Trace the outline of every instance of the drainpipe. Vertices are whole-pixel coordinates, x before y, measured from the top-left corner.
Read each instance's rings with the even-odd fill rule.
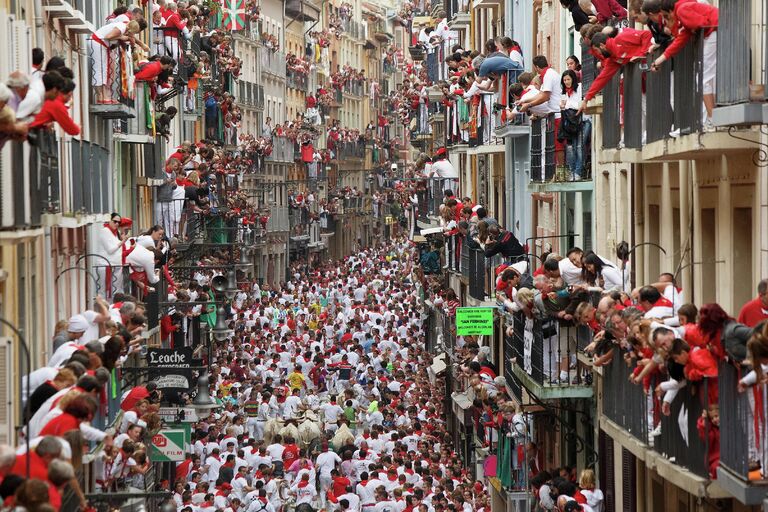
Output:
[[[34,16],[35,38],[35,46],[42,48],[44,44],[45,40],[44,33],[44,28],[43,9],[42,0],[34,0],[34,9],[35,11]]]

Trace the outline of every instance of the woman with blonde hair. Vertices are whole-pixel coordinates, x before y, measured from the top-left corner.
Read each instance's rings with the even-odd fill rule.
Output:
[[[111,85],[119,82],[114,75],[119,75],[119,68],[122,64],[119,57],[120,49],[112,50],[112,46],[115,42],[122,41],[126,42],[133,41],[133,35],[140,33],[140,26],[137,21],[133,20],[129,22],[119,21],[105,25],[94,32],[89,41],[89,51],[92,65],[91,84],[94,88],[96,103],[109,104],[118,103],[111,96]]]
[[[60,390],[73,386],[76,381],[76,377],[73,371],[67,368],[62,368],[54,378],[41,384],[32,394],[29,399],[28,408],[25,412],[27,418],[31,418],[46,401]]]

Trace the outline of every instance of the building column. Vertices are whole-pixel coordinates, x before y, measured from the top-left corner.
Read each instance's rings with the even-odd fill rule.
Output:
[[[574,237],[574,244],[575,246],[584,248],[584,242],[585,238],[583,216],[584,218],[584,210],[583,197],[587,192],[578,191],[574,193],[574,223],[573,228],[574,232],[577,236]]]
[[[655,248],[649,248],[649,257],[660,257],[662,263],[659,268],[664,272],[669,271],[674,272],[674,253],[677,248],[674,245],[674,224],[670,169],[670,163],[664,163],[662,167],[662,178],[659,211],[660,215],[659,243],[666,250],[666,255],[660,251],[656,252]],[[658,276],[649,276],[650,282],[655,280]]]
[[[678,165],[679,185],[679,193],[681,254],[679,265],[682,269],[677,278],[678,284],[683,290],[683,301],[690,301],[692,297],[692,266],[689,266],[693,259],[691,256],[693,248],[688,245],[692,242],[693,231],[690,225],[691,220],[690,211],[691,206],[690,201],[691,188],[690,187],[690,168],[689,161],[680,161]]]
[[[733,286],[734,282],[733,265],[733,207],[731,197],[731,185],[728,173],[728,164],[727,159],[723,154],[720,158],[718,193],[718,207],[716,213],[717,222],[716,226],[717,230],[716,237],[717,243],[716,255],[701,255],[704,260],[712,258],[716,261],[724,260],[725,264],[713,263],[717,277],[718,291],[723,289],[724,293],[717,293],[717,300],[725,311],[739,311],[733,308],[742,306],[733,304]]]

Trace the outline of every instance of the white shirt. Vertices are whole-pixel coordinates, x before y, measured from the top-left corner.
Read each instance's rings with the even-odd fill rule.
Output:
[[[112,266],[120,266],[122,263],[122,241],[116,236],[112,232],[108,227],[103,226],[97,230],[97,237],[96,241],[98,254],[105,257]]]
[[[316,466],[322,476],[330,476],[331,472],[335,467],[335,465],[341,463],[341,459],[335,452],[328,451],[320,453],[317,457],[316,462]]]
[[[133,270],[139,272],[143,271],[146,275],[149,283],[152,284],[159,282],[159,276],[155,274],[155,270],[154,253],[151,252],[143,246],[137,243],[126,258],[126,262],[131,265]]]
[[[563,110],[567,109],[571,109],[578,110],[580,107],[582,99],[582,85],[583,84],[579,83],[575,92],[569,96],[568,94],[562,95],[562,98],[565,99],[565,106]]]
[[[458,173],[455,168],[448,159],[443,159],[432,163],[432,172],[434,176],[441,178],[451,178],[453,179],[458,178]]]
[[[541,91],[550,93],[549,100],[546,102],[548,113],[556,113],[559,115],[560,110],[561,90],[561,77],[555,70],[550,67],[546,71],[542,80]]]
[[[559,263],[559,270],[562,278],[566,285],[573,285],[584,284],[582,277],[582,269],[576,266],[567,258],[563,258]]]

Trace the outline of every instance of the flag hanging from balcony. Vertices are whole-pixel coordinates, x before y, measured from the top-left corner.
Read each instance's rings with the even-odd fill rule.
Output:
[[[222,25],[225,29],[233,31],[245,29],[245,0],[221,0],[222,6]]]

